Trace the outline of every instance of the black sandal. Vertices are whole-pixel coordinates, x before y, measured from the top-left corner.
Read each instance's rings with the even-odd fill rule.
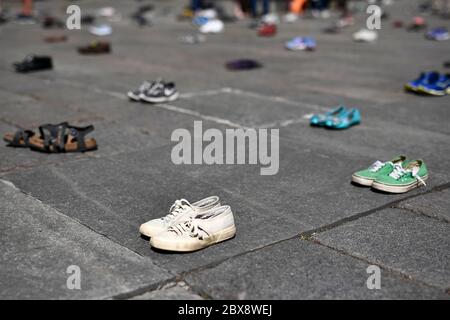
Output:
[[[31,130],[20,129],[15,133],[8,133],[3,137],[4,141],[8,142],[8,146],[17,147],[22,147],[26,148],[30,147],[29,142],[31,138],[35,138],[36,136],[35,132]],[[68,125],[67,121],[56,125],[46,124],[41,127],[49,131],[49,132],[52,137],[56,137],[58,130],[58,126],[63,125]],[[41,133],[42,136],[42,130]]]
[[[75,152],[83,152],[95,150],[97,149],[97,144],[95,139],[91,138],[86,139],[86,135],[94,130],[94,126],[90,125],[85,127],[76,127],[70,125],[66,122],[56,125],[46,125],[39,127],[41,137],[34,137],[29,140],[29,145],[31,149],[43,152],[50,153]]]

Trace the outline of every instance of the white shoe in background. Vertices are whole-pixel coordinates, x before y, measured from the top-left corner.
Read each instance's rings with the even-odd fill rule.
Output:
[[[215,19],[211,20],[210,20],[200,27],[199,30],[202,33],[218,33],[222,32],[224,28],[224,24],[221,20]]]
[[[288,14],[284,15],[283,20],[284,22],[289,23],[293,23],[299,20],[299,16],[297,14],[290,12],[292,13],[286,13]]]
[[[372,30],[364,29],[362,29],[357,32],[353,34],[353,40],[359,42],[372,42],[376,40],[377,40],[378,36],[377,32]]]
[[[191,218],[191,219],[171,226],[167,230],[160,233],[150,239],[150,245],[155,248],[169,251],[186,252],[195,251],[226,240],[234,238],[236,231],[233,214],[229,206],[221,206],[210,210]]]
[[[279,17],[275,14],[268,13],[270,14],[263,15],[261,18],[261,22],[265,24],[279,24],[280,22],[280,21]]]
[[[112,34],[112,28],[110,25],[106,24],[103,24],[91,27],[90,26],[89,32],[94,35],[99,36],[106,36]]]
[[[192,217],[207,211],[213,208],[220,206],[219,197],[215,196],[213,196],[200,200],[192,204],[188,201],[184,199],[176,200],[169,210],[169,214],[164,217],[151,220],[141,225],[138,231],[145,236],[152,237],[161,232],[167,230],[172,224],[177,223],[183,222],[187,220]]]

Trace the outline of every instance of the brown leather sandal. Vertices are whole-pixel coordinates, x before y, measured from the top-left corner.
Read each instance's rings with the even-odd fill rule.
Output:
[[[62,123],[56,126],[43,126],[39,127],[41,137],[34,136],[30,138],[28,143],[31,149],[34,150],[49,153],[76,152],[83,152],[95,150],[97,149],[97,144],[95,138],[90,138],[86,139],[86,135],[94,130],[94,126],[80,127],[71,126],[66,123]]]

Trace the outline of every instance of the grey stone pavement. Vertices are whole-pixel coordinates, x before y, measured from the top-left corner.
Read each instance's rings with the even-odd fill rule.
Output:
[[[39,26],[10,23],[0,26],[0,134],[23,128],[35,128],[42,123],[66,121],[76,124],[94,124],[99,151],[83,154],[46,154],[0,146],[0,299],[415,299],[448,299],[450,286],[450,125],[450,98],[432,98],[405,94],[402,85],[423,70],[442,70],[443,61],[450,59],[450,42],[438,43],[425,40],[422,34],[392,28],[390,20],[383,22],[379,40],[373,44],[352,43],[351,34],[362,26],[366,16],[359,13],[356,25],[335,36],[320,32],[330,21],[305,19],[294,24],[282,24],[275,38],[258,38],[245,21],[228,24],[223,34],[207,36],[206,43],[192,46],[179,43],[178,38],[195,30],[189,23],[174,19],[184,1],[155,1],[154,27],[139,28],[126,17],[139,5],[136,1],[76,1],[84,13],[111,4],[123,14],[124,19],[112,23],[114,34],[105,38],[113,43],[113,54],[100,56],[80,56],[75,49],[95,38],[86,31],[44,30]],[[203,120],[203,128],[266,127],[280,129],[280,169],[276,176],[261,176],[256,165],[174,165],[171,161],[171,133],[178,128],[193,129],[194,120]],[[164,215],[175,199],[186,198],[192,201],[216,194],[234,210],[238,233],[234,239],[194,253],[180,254],[155,252],[137,230],[142,222]],[[401,153],[426,160],[430,171],[428,186],[400,195],[383,194],[349,184],[351,174],[378,159],[386,160]],[[170,104],[152,105],[128,102],[125,96],[126,91],[139,85],[142,80],[161,77],[176,82],[182,98]],[[362,110],[362,124],[341,132],[310,128],[305,116],[331,108],[340,103]],[[10,65],[30,53],[53,55],[55,70],[24,75],[14,73]],[[284,51],[283,42],[296,35],[316,36],[319,49],[314,53]],[[249,72],[228,72],[223,66],[226,61],[238,58],[254,58],[265,64],[263,69]],[[417,1],[398,0],[389,9],[392,18],[408,22],[416,13]],[[366,285],[369,264],[381,267],[381,290],[369,290]],[[69,1],[37,1],[37,9],[47,9],[63,18]],[[69,265],[79,265],[81,272],[81,290],[69,290],[66,285]],[[47,44],[42,37],[61,33],[70,37],[67,43]],[[449,26],[449,21],[426,15],[430,26]],[[2,4],[16,8],[11,0]]]

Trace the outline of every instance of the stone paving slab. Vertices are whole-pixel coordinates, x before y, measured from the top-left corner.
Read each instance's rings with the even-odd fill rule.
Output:
[[[435,192],[421,196],[399,203],[396,207],[413,211],[414,212],[426,215],[446,222],[450,222],[450,213],[449,209],[450,203],[450,190],[447,189],[440,192]]]
[[[101,299],[122,293],[156,285],[171,278],[170,274],[157,267],[147,258],[141,256],[102,236],[83,225],[35,199],[24,194],[13,186],[1,179],[0,188],[1,208],[0,212],[2,221],[0,236],[2,247],[0,281],[1,285],[0,298],[5,299]],[[65,273],[70,265],[77,265],[81,271],[81,290],[69,290],[65,283],[71,274]]]
[[[322,233],[317,234],[313,238],[326,245],[381,265],[428,284],[445,289],[450,288],[450,242],[449,234],[450,227],[448,223],[441,222],[401,209],[386,209],[366,217],[356,220]]]
[[[161,289],[152,291],[132,298],[132,300],[203,300],[202,297],[194,293],[190,292],[186,285],[187,284],[182,285],[178,284],[170,284]]]
[[[187,283],[194,288],[198,288],[215,299],[444,299],[448,298],[442,291],[389,273],[381,270],[381,289],[368,290],[366,283],[369,275],[366,271],[369,264],[331,250],[322,246],[297,238],[228,260],[214,267],[186,276]]]

